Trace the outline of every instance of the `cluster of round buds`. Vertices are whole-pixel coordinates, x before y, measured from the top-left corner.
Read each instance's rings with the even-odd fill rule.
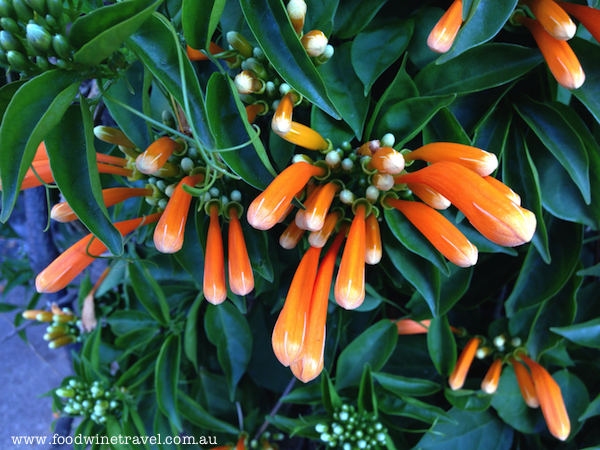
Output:
[[[74,315],[73,311],[68,308],[59,308],[56,304],[52,304],[51,311],[41,310],[27,310],[22,313],[22,317],[29,320],[35,320],[39,322],[44,322],[49,324],[43,337],[48,343],[49,348],[54,349],[62,347],[69,344],[77,342],[80,338],[80,331],[81,321]]]
[[[387,430],[378,420],[377,415],[372,413],[356,411],[355,406],[344,404],[334,412],[331,423],[320,423],[315,426],[315,430],[320,434],[320,439],[328,448],[336,448],[344,450],[367,449],[376,449],[385,448],[387,437]]]
[[[90,384],[76,378],[72,378],[65,386],[56,389],[56,394],[62,398],[64,406],[63,411],[72,416],[83,416],[88,417],[96,423],[101,424],[106,423],[108,415],[115,416],[121,412],[121,401],[118,397],[115,389],[109,389],[104,384],[97,381]]]

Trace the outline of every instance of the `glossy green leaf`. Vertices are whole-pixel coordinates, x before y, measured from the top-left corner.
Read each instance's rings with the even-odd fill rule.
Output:
[[[321,382],[321,393],[323,405],[329,414],[333,414],[336,410],[342,406],[342,402],[340,397],[329,376],[328,372],[325,369],[322,373]]]
[[[371,369],[369,364],[365,364],[359,387],[359,392],[357,400],[358,409],[359,413],[364,413],[364,412],[377,414],[377,399],[376,399]]]
[[[476,129],[473,139],[473,146],[494,153],[499,159],[504,151],[510,126],[512,119],[512,114],[503,110],[502,108],[497,108],[483,121],[482,121]]]
[[[347,387],[358,385],[362,375],[364,364],[370,364],[373,370],[377,371],[382,368],[390,356],[394,349],[398,338],[396,326],[390,321],[385,319],[369,327],[343,350],[338,358],[336,372],[336,389],[340,390]]]
[[[168,325],[170,321],[170,316],[169,307],[166,300],[165,294],[156,280],[150,273],[146,266],[137,260],[128,265],[129,277],[137,298],[146,309],[157,321],[163,325]]]
[[[381,137],[387,133],[392,133],[396,138],[396,143],[393,148],[401,149],[403,145],[419,134],[419,133],[440,109],[447,106],[456,98],[455,94],[446,95],[411,98],[395,104],[385,111],[375,127],[375,135]]]
[[[243,230],[246,242],[248,253],[253,270],[262,276],[266,280],[270,282],[274,282],[274,271],[272,262],[269,253],[269,248],[268,244],[269,240],[267,234],[248,225],[245,216],[242,222]]]
[[[330,36],[333,29],[333,20],[339,4],[340,0],[312,0],[309,7],[307,9],[304,30],[321,30],[326,36]]]
[[[210,43],[226,4],[226,0],[183,0],[181,8],[181,14],[182,26],[185,39],[188,45],[195,49],[207,49]]]
[[[338,38],[343,39],[351,38],[357,34],[367,26],[379,10],[386,2],[386,0],[373,0],[369,1],[353,0],[343,0],[338,6],[334,20],[334,33]]]
[[[309,404],[320,404],[322,400],[321,384],[317,383],[313,383],[307,385],[296,387],[292,392],[281,399],[282,403]],[[324,402],[324,405],[328,411],[327,407]],[[333,414],[333,410],[331,410],[331,414]]]
[[[406,396],[399,398],[393,398],[389,396],[383,396],[379,398],[379,407],[380,411],[386,414],[396,416],[407,417],[431,424],[436,423],[451,423],[456,425],[456,422],[441,408],[419,400]]]
[[[135,62],[107,91],[112,98],[115,98],[139,111],[143,110],[144,82],[144,67],[140,62]],[[152,143],[150,132],[145,120],[109,100],[104,96],[103,100],[111,114],[112,118],[116,121],[119,127],[136,146],[143,151]],[[134,94],[130,92],[129,88],[133,88]]]
[[[579,418],[578,420],[581,421],[585,420],[591,417],[594,417],[600,415],[600,393],[588,406],[584,412]]]
[[[68,36],[69,42],[78,48],[73,57],[77,63],[92,66],[100,63],[120,47],[122,43],[138,29],[153,13],[163,0],[130,0],[99,8],[77,19],[71,28]]]
[[[193,365],[196,370],[198,369],[198,328],[199,310],[204,301],[204,296],[202,292],[200,292],[188,312],[185,327],[183,342],[184,353],[188,359]]]
[[[10,102],[17,91],[22,85],[28,81],[28,80],[24,78],[4,85],[0,89],[0,123]]]
[[[439,374],[443,376],[449,376],[452,372],[456,363],[457,355],[456,343],[446,314],[435,318],[431,320],[427,334],[427,341],[429,353],[433,363]]]
[[[267,148],[272,159],[275,170],[281,172],[288,166],[292,158],[296,148],[296,145],[284,139],[276,134],[271,130],[269,132],[269,139]],[[322,117],[326,117],[336,124],[344,124],[340,121],[337,121],[313,106],[312,111],[317,111]],[[315,129],[314,122],[310,127],[323,135],[328,136],[331,140],[331,133],[324,133]],[[354,135],[352,131],[349,132],[351,139]]]
[[[382,226],[382,240],[384,247],[384,254],[388,255],[394,265],[400,272],[417,290],[425,299],[433,314],[435,315],[439,309],[440,293],[440,271],[430,262],[421,258],[410,251],[395,238],[386,226]]]
[[[115,384],[118,386],[127,386],[128,390],[140,384],[155,371],[156,362],[159,350],[155,350],[143,356],[127,369],[119,378]]]
[[[339,148],[343,142],[350,142],[355,137],[355,133],[346,122],[334,119],[315,106],[311,107],[311,128],[331,140],[334,148]],[[278,139],[283,140],[283,139],[277,136]]]
[[[510,17],[514,10],[518,0],[497,1],[495,0],[481,0],[476,7],[471,9],[472,12],[469,18],[461,27],[449,51],[441,56],[436,62],[436,64],[443,64],[470,49],[486,42],[493,38],[503,27]]]
[[[546,264],[550,264],[551,260],[550,252],[548,244],[548,236],[542,212],[541,197],[539,178],[536,168],[530,156],[523,134],[518,130],[513,128],[509,134],[508,143],[505,149],[505,157],[502,158],[502,166],[503,182],[521,196],[522,201],[521,206],[533,212],[535,215],[537,222],[536,232],[533,238],[533,243]]]
[[[600,349],[600,317],[586,322],[564,327],[553,327],[549,329],[553,332],[560,335],[577,344],[587,347],[597,348]]]
[[[224,372],[228,383],[231,402],[234,398],[236,387],[245,371],[252,352],[252,334],[245,318],[229,301],[217,306],[209,305],[206,312],[204,324],[208,340],[216,346],[219,362]]]
[[[36,77],[23,84],[12,97],[4,114],[0,128],[0,176],[2,187],[2,210],[0,216],[1,222],[6,222],[12,211],[24,177],[31,164],[38,146],[43,140],[51,129],[59,122],[78,92],[81,77],[76,73],[59,70],[52,70]]]
[[[159,324],[149,315],[141,311],[129,310],[121,310],[113,312],[106,320],[111,327],[112,332],[117,336],[121,336],[138,329],[145,328],[158,329]]]
[[[408,45],[414,28],[414,22],[410,19],[400,20],[396,18],[388,17],[373,21],[352,41],[351,56],[352,66],[364,86],[364,95],[367,96],[376,80],[401,56]]]
[[[544,263],[542,257],[534,246],[530,246],[528,253],[511,294],[504,304],[509,318],[521,309],[538,304],[555,295],[565,284],[571,276],[579,260],[582,242],[582,227],[578,225],[552,218],[548,229],[549,233],[550,253],[553,261],[548,265]]]
[[[467,389],[460,389],[456,391],[446,388],[444,393],[446,398],[451,405],[465,411],[485,411],[490,407],[493,397],[481,391],[475,391]]]
[[[573,95],[581,101],[595,118],[598,123],[600,123],[600,68],[596,62],[600,59],[600,48],[595,44],[579,38],[575,38],[569,41],[569,44],[578,57],[586,76],[584,84],[578,89],[571,91]]]
[[[179,409],[186,420],[197,426],[211,431],[212,432],[220,432],[233,435],[237,435],[239,431],[237,428],[230,424],[214,417],[199,404],[190,397],[180,390],[177,393]]]
[[[433,433],[425,434],[415,447],[424,450],[453,450],[458,449],[481,450],[510,450],[513,438],[513,429],[504,423],[491,411],[475,412],[464,411],[453,407],[447,414],[459,424],[438,423],[432,428]]]
[[[195,72],[190,62],[173,35],[164,17],[153,15],[127,40],[127,46],[134,51],[143,64],[150,70],[155,78],[160,81],[178,104],[185,110],[185,98],[187,97],[190,109],[190,117],[188,117],[188,123],[194,135],[205,146],[210,149],[214,148],[213,138],[209,130],[208,122],[204,98]],[[184,96],[183,85],[185,80],[186,91]],[[179,56],[181,56],[182,67],[180,69]],[[183,71],[184,80],[180,77]]]
[[[64,197],[83,224],[115,255],[123,254],[123,239],[121,234],[112,223],[107,212],[102,195],[99,175],[96,166],[96,153],[93,144],[92,118],[89,110],[82,102],[82,109],[75,105],[70,107],[65,113],[60,121],[48,134],[45,139],[45,144],[54,178]]]
[[[439,391],[441,388],[439,384],[429,380],[418,378],[412,378],[380,372],[374,372],[372,375],[379,384],[388,391],[397,396],[425,396],[432,395]]]
[[[327,89],[317,70],[304,49],[290,22],[286,11],[281,0],[243,0],[240,2],[245,17],[251,30],[269,61],[276,69],[285,82],[311,102],[336,119],[341,118],[328,96]]]
[[[471,140],[454,115],[446,108],[442,108],[437,113],[427,124],[423,130],[423,145],[434,142],[453,142],[471,146]]]
[[[120,423],[118,419],[113,415],[107,413],[106,422],[106,432],[107,436],[112,437],[121,437],[124,433]],[[129,450],[129,446],[123,443],[123,440],[119,439],[114,443],[111,443],[111,450]]]
[[[180,341],[177,336],[171,334],[164,342],[159,353],[156,365],[155,378],[156,399],[159,409],[168,417],[170,421],[179,431],[182,430],[182,425],[179,411],[177,403],[179,375],[180,373],[181,348]]]
[[[352,43],[348,42],[343,44],[337,48],[332,58],[325,64],[318,67],[318,70],[324,82],[328,88],[328,95],[344,121],[350,126],[359,140],[362,139],[363,130],[369,103],[369,98],[362,94],[363,85],[356,73],[351,61],[351,55]],[[339,80],[344,80],[344,82],[339,82]]]
[[[550,106],[536,102],[524,96],[514,106],[522,117],[532,129],[550,152],[560,161],[580,190],[587,204],[589,204],[591,199],[589,169],[589,159],[585,148],[579,136],[562,116]]]
[[[222,152],[220,155],[233,171],[251,185],[259,189],[265,189],[276,174],[270,163],[263,145],[256,132],[248,122],[245,110],[235,90],[229,77],[215,72],[209,80],[207,88],[207,107],[211,114],[207,117],[218,148],[228,148],[243,144],[254,138],[253,142],[238,150]]]
[[[590,402],[588,390],[586,386],[578,376],[566,370],[553,373],[552,376],[560,388],[571,424],[571,432],[568,439],[571,440],[580,429],[584,424],[578,420],[586,410]]]
[[[412,17],[415,23],[414,33],[407,49],[408,56],[414,65],[421,69],[437,59],[440,55],[430,49],[427,44],[428,36],[445,12],[444,10],[438,7],[421,7]]]
[[[505,43],[489,43],[471,49],[442,65],[431,63],[418,73],[414,80],[421,95],[441,95],[453,93],[462,94],[480,91],[505,84],[525,74],[542,62],[543,58],[538,50]]]
[[[319,423],[324,423],[328,420],[329,416],[325,415],[309,415],[296,418],[292,418],[277,414],[275,415],[269,415],[265,417],[268,422],[280,430],[294,436],[305,437],[311,439],[318,439],[320,434],[315,431],[315,426]]]

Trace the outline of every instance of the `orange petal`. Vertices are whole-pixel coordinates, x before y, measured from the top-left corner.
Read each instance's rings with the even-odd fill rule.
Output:
[[[302,124],[295,122],[291,122],[291,126],[290,131],[284,134],[278,134],[287,141],[295,144],[309,150],[325,150],[329,147],[329,143],[317,132],[310,128]]]
[[[288,92],[281,100],[272,119],[271,126],[273,131],[278,134],[286,134],[291,130],[292,124],[292,119],[295,95],[292,92]]]
[[[509,358],[509,361],[513,366],[520,391],[525,402],[530,408],[536,408],[540,406],[540,403],[538,399],[533,381],[531,376],[523,364],[513,358]]]
[[[245,108],[247,115],[248,122],[251,124],[253,123],[257,115],[263,112],[265,109],[264,105],[260,103],[253,103],[255,104],[247,105]]]
[[[415,321],[411,319],[400,319],[396,323],[398,330],[398,335],[405,335],[424,334],[428,332],[428,328],[430,324],[431,320]]]
[[[282,247],[289,250],[296,247],[300,241],[305,231],[305,230],[300,228],[296,223],[296,221],[292,221],[280,236],[279,242]]]
[[[225,276],[224,251],[223,243],[219,221],[219,209],[217,205],[213,204],[210,209],[210,222],[207,239],[205,258],[203,289],[206,300],[215,305],[222,303],[227,297],[227,292]]]
[[[438,191],[460,210],[464,213],[474,227],[488,239],[500,245],[512,247],[528,242],[532,239],[536,226],[536,219],[533,213],[515,204],[475,173],[453,162],[440,161],[410,174],[400,175],[395,177],[397,183],[423,183]]]
[[[194,49],[188,45],[186,50],[188,58],[192,61],[197,61],[208,60],[208,56],[199,50]],[[212,55],[224,52],[225,50],[213,42],[211,41],[209,45],[209,53]]]
[[[166,136],[160,138],[154,142],[142,153],[136,158],[136,166],[139,171],[144,174],[150,175],[156,172],[163,167],[171,155],[182,148],[181,144]]]
[[[483,179],[495,188],[502,193],[514,203],[521,206],[521,199],[519,195],[510,188],[500,181],[495,178],[490,176],[487,176]]]
[[[365,261],[367,264],[374,265],[378,264],[381,260],[382,256],[382,247],[379,223],[378,220],[372,212],[366,220],[365,243]]]
[[[300,263],[293,278],[285,303],[273,330],[272,341],[273,350],[280,363],[287,367],[301,356],[301,350],[305,339],[310,305],[310,298],[315,282],[321,248],[311,247],[305,254]]]
[[[341,213],[338,211],[334,211],[326,216],[325,222],[321,230],[315,232],[311,232],[308,239],[311,246],[320,248],[324,247],[331,234],[335,228],[338,222],[341,217]]]
[[[389,205],[402,212],[411,223],[430,241],[432,245],[450,261],[460,267],[469,267],[476,264],[478,256],[478,250],[454,225],[438,212],[423,203],[392,199],[390,198],[385,202]]]
[[[304,212],[304,223],[309,231],[317,231],[323,228],[327,214],[335,196],[341,189],[340,185],[336,183],[331,182],[326,184],[323,188],[318,191],[313,200]]]
[[[192,186],[201,183],[204,179],[203,173],[191,176],[186,176],[179,182],[172,194],[168,202],[163,215],[160,220],[154,232],[153,240],[158,251],[168,254],[178,252],[182,247],[184,239],[184,232],[192,197],[191,195],[183,190],[183,185]]]
[[[462,0],[455,0],[450,7],[437,23],[428,36],[427,44],[432,51],[439,53],[445,53],[450,49],[462,23]]]
[[[553,0],[524,0],[521,2],[528,6],[535,17],[548,33],[558,40],[566,41],[574,37],[577,30],[575,23],[571,19],[565,10]]]
[[[313,204],[316,199],[319,192],[323,189],[324,185],[319,185],[311,184],[311,190],[307,189],[307,197],[304,203],[305,210],[299,209],[297,212],[295,218],[296,225],[303,230],[307,230],[306,217],[306,211],[311,208]]]
[[[34,157],[33,162],[39,161],[43,161],[48,160],[48,157],[46,149],[44,142],[41,142],[38,147],[36,151],[36,153]]]
[[[600,42],[600,10],[586,6],[562,1],[558,1],[558,4],[568,13],[577,18],[596,40]]]
[[[335,298],[337,303],[342,307],[349,310],[355,309],[361,305],[365,297],[365,206],[359,204],[356,209],[356,213],[351,225],[346,245],[344,249],[335,285]]]
[[[461,353],[453,371],[448,380],[449,385],[452,390],[457,390],[462,388],[478,347],[481,342],[480,338],[471,338]]]
[[[254,278],[241,225],[238,217],[238,213],[237,209],[232,207],[229,211],[230,218],[228,240],[228,261],[229,283],[231,291],[235,294],[245,296],[253,290],[254,286]]]
[[[127,159],[104,154],[102,153],[96,153],[96,156],[97,162],[109,164],[118,166],[122,167],[126,167],[128,163]]]
[[[101,241],[89,234],[76,243],[64,252],[36,277],[36,288],[39,293],[51,293],[56,292],[64,288],[78,275],[101,254],[105,252],[107,248]],[[156,213],[148,216],[120,222],[114,224],[123,236],[129,233],[140,226],[155,222],[159,219],[162,213]]]
[[[436,191],[428,186],[423,184],[417,183],[408,183],[408,187],[412,192],[416,196],[420,199],[426,204],[435,209],[444,210],[448,208],[451,204],[448,200]]]
[[[428,144],[403,156],[406,161],[421,160],[431,163],[442,161],[448,161],[453,162],[469,169],[481,176],[485,176],[491,174],[498,166],[498,161],[495,154],[470,146],[460,144],[444,142],[437,142]]]
[[[503,359],[499,358],[494,360],[482,382],[481,389],[488,394],[492,394],[496,392],[501,374]]]

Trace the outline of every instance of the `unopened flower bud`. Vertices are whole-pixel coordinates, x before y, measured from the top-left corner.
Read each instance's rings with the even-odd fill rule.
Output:
[[[265,90],[268,95],[272,96],[276,94],[277,90],[277,88],[275,84],[271,81],[267,81],[265,85]]]
[[[188,174],[195,168],[195,164],[194,163],[190,158],[186,157],[185,157],[181,159],[180,164],[183,171],[187,174]]]
[[[404,158],[401,153],[390,147],[382,147],[373,154],[371,161],[372,166],[380,172],[385,174],[396,175],[400,173],[404,169],[405,163]]]
[[[514,347],[518,347],[522,344],[522,340],[518,337],[515,337],[511,339],[511,345]]]
[[[29,6],[40,15],[43,17],[46,15],[46,0],[25,0],[25,1],[28,5]]]
[[[312,30],[304,35],[301,40],[303,46],[309,56],[313,57],[317,57],[322,55],[325,51],[328,43],[328,39],[322,31],[318,30]]]
[[[395,143],[395,137],[392,133],[388,133],[384,135],[380,141],[381,146],[384,147],[393,147]]]
[[[372,184],[376,187],[381,191],[388,191],[393,188],[395,183],[392,175],[382,173],[378,173],[372,176]]]
[[[379,196],[379,190],[377,187],[370,185],[366,190],[366,197],[369,202],[374,203],[376,202]]]
[[[231,31],[227,33],[226,38],[229,45],[234,49],[239,51],[241,55],[245,58],[250,58],[253,54],[253,48],[251,44],[239,33],[235,31]]]
[[[243,95],[247,95],[262,89],[262,83],[252,72],[247,70],[244,70],[235,76],[234,83],[239,94]]]
[[[315,431],[316,431],[319,433],[323,433],[327,431],[328,430],[328,426],[327,425],[322,423],[318,423],[315,427]]]
[[[480,347],[482,348],[478,348],[475,355],[477,359],[483,359],[491,353],[491,349],[490,351],[489,347]]]
[[[63,13],[63,0],[46,0],[46,4],[48,12],[55,18],[59,20]]]
[[[230,193],[231,200],[236,202],[240,202],[242,199],[242,195],[240,191],[239,190],[235,190]]]
[[[259,78],[263,79],[267,79],[268,78],[268,74],[264,66],[258,60],[253,57],[249,58],[245,61],[247,70],[249,70],[256,74]]]
[[[59,348],[72,343],[76,342],[76,337],[71,335],[67,335],[58,338],[49,343],[48,347],[52,349],[54,349]]]
[[[354,166],[354,162],[349,158],[346,158],[342,160],[341,165],[342,169],[345,171],[349,172],[353,170]]]
[[[72,54],[72,48],[66,37],[61,34],[56,34],[52,39],[52,45],[54,49],[59,56],[64,59],[69,59]]]
[[[331,45],[329,43],[326,47],[324,52],[319,56],[314,59],[314,61],[316,65],[320,65],[324,64],[329,61],[334,54],[334,47]]]
[[[45,29],[38,25],[34,23],[28,23],[26,30],[26,35],[29,42],[36,47],[41,50],[45,51],[49,51],[53,43],[52,36]]]
[[[16,14],[11,1],[9,0],[0,0],[0,15],[4,18],[10,18],[14,19],[16,18]]]
[[[174,191],[177,186],[177,183],[172,183],[174,184],[168,185],[165,189],[165,195],[168,195],[166,196],[171,197]]]
[[[12,35],[21,33],[21,29],[17,23],[16,21],[9,17],[2,17],[0,20],[0,25],[2,29],[7,31],[8,32],[14,34]]]
[[[348,205],[352,205],[355,199],[355,195],[351,191],[347,189],[343,189],[339,194],[339,198],[341,202]]]
[[[506,342],[506,337],[503,335],[498,335],[493,339],[493,343],[496,347],[500,349],[503,348]]]
[[[331,151],[326,154],[325,160],[328,166],[332,169],[336,169],[340,167],[341,162],[341,158],[340,153],[335,151]]]
[[[27,23],[34,18],[33,10],[22,0],[13,0],[13,6],[16,13],[20,22]]]
[[[69,388],[59,388],[57,389],[56,390],[56,394],[60,397],[66,398],[70,398],[74,397],[74,390]]]
[[[304,0],[290,0],[286,7],[288,14],[292,23],[292,25],[297,34],[301,33],[303,28],[307,9],[307,6]]]

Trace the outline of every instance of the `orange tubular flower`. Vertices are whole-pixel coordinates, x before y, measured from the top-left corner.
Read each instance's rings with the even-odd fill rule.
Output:
[[[272,119],[271,126],[274,132],[279,135],[283,135],[289,132],[292,126],[292,119],[294,103],[296,99],[294,92],[288,92],[281,100]]]
[[[190,61],[201,61],[210,59],[206,54],[199,50],[194,49],[188,45],[187,46],[186,53]],[[226,51],[218,45],[211,41],[209,45],[209,49],[208,52],[212,55],[218,54]],[[231,62],[235,61],[234,57]],[[228,61],[233,58],[229,58]]]
[[[326,174],[325,168],[312,165],[306,162],[300,161],[290,166],[278,175],[275,179],[252,203],[248,209],[247,217],[250,225],[259,230],[266,230],[272,228],[286,211],[291,203],[295,195],[303,188],[312,176],[322,176]]]
[[[41,161],[45,161],[48,160],[48,157],[44,142],[41,142],[39,145],[33,160],[33,162]]]
[[[449,385],[452,390],[457,390],[462,388],[478,347],[481,342],[480,338],[471,338],[460,355],[453,371],[448,380]]]
[[[501,374],[502,366],[503,362],[501,358],[499,358],[494,360],[482,382],[481,389],[488,394],[492,394],[496,392]]]
[[[223,243],[219,221],[219,208],[217,204],[210,205],[210,222],[207,239],[205,259],[203,287],[204,295],[207,301],[215,305],[222,303],[227,298],[227,292],[225,276],[224,251]]]
[[[94,133],[97,138],[105,142],[115,145],[119,145],[125,147],[133,149],[137,147],[131,141],[121,130],[106,126],[100,126],[102,125],[94,127]]]
[[[256,104],[247,105],[245,108],[247,115],[248,122],[251,124],[253,123],[257,115],[263,113],[265,109],[265,106],[261,103],[254,103]]]
[[[318,231],[323,228],[328,211],[335,196],[341,189],[340,185],[336,183],[330,182],[325,185],[318,192],[314,199],[304,212],[304,223],[308,231]]]
[[[381,173],[395,175],[401,173],[405,165],[405,159],[401,153],[390,147],[382,147],[373,154],[370,164]]]
[[[453,162],[441,161],[409,174],[400,175],[395,177],[396,183],[424,183],[439,192],[464,213],[474,227],[489,240],[503,246],[512,247],[528,242],[532,239],[536,226],[536,219],[534,214],[514,203],[475,173]]]
[[[574,37],[577,30],[576,26],[564,9],[552,0],[522,0],[523,4],[527,5],[538,21],[550,35],[559,40],[566,41]]]
[[[398,335],[407,335],[422,334],[426,334],[431,321],[430,319],[419,321],[415,321],[411,319],[400,319],[396,323],[398,330]]]
[[[430,33],[427,42],[428,47],[433,51],[439,53],[445,53],[450,49],[462,23],[462,0],[455,0],[450,7],[441,18]]]
[[[254,288],[254,279],[245,241],[238,215],[238,210],[233,207],[228,210],[230,218],[228,240],[228,262],[229,284],[231,290],[234,294],[244,296],[251,292]]]
[[[314,57],[318,57],[324,53],[328,43],[328,39],[322,31],[318,30],[312,30],[302,36],[301,41],[304,48],[309,56]]]
[[[302,210],[302,209],[298,210],[295,216],[295,222],[298,227],[304,230],[308,230],[306,223],[306,211],[310,209],[316,199],[319,192],[323,189],[324,185],[320,185],[316,186],[312,183],[311,188],[306,190],[307,197],[303,204],[306,209]]]
[[[432,244],[441,253],[449,260],[456,265],[460,267],[469,267],[477,263],[478,255],[478,250],[454,225],[438,212],[424,204],[417,202],[392,199],[391,198],[386,200],[387,205],[391,206],[400,211]]]
[[[160,220],[155,230],[153,238],[156,249],[162,253],[177,253],[182,247],[184,239],[184,232],[192,196],[183,190],[183,185],[194,186],[200,183],[204,180],[204,173],[184,177],[179,183],[173,192],[168,202],[163,215]]]
[[[97,291],[100,286],[111,271],[111,267],[109,265],[103,272],[92,288],[84,298],[81,315],[81,327],[83,331],[90,332],[94,330],[97,326],[97,319],[95,313],[95,303],[94,298]]]
[[[558,83],[566,89],[577,89],[585,82],[585,74],[575,54],[567,42],[558,40],[549,34],[538,21],[519,15],[515,15],[516,20],[527,27],[531,32],[550,70]]]
[[[530,369],[537,397],[550,433],[559,440],[564,441],[568,438],[571,428],[569,417],[564,402],[560,388],[556,382],[544,367],[520,353],[519,357],[527,364]]]
[[[64,288],[91,263],[96,259],[95,256],[99,256],[108,249],[105,245],[91,234],[89,234],[76,243],[64,252],[36,277],[36,290],[40,293],[54,293]],[[123,236],[131,232],[140,226],[155,222],[159,219],[162,213],[157,213],[143,217],[120,222],[114,224]]]
[[[341,217],[341,213],[339,211],[335,211],[327,215],[325,222],[321,230],[315,232],[311,232],[308,239],[311,246],[320,248],[324,247],[331,234],[335,228],[337,223]]]
[[[353,310],[360,306],[364,300],[365,296],[365,251],[366,247],[365,240],[365,205],[359,204],[356,209],[356,213],[351,225],[346,245],[344,249],[335,285],[335,298],[337,303],[342,307],[348,310]]]
[[[109,207],[133,197],[144,196],[148,196],[152,195],[153,191],[151,188],[139,188],[117,187],[102,190],[103,198],[105,206]],[[59,222],[64,223],[72,221],[78,218],[66,201],[54,205],[51,211],[51,218]]]
[[[500,181],[495,178],[491,176],[487,176],[482,178],[495,188],[502,193],[514,203],[521,206],[521,199],[519,195],[510,188]]]
[[[302,124],[295,122],[291,122],[291,127],[290,131],[284,134],[276,133],[287,141],[309,150],[325,150],[329,147],[329,143],[317,132],[310,128]]]
[[[284,231],[281,235],[279,241],[280,245],[285,249],[290,250],[296,247],[304,234],[305,230],[299,227],[296,223],[296,221],[292,221]]]
[[[558,1],[558,4],[568,13],[577,18],[596,40],[600,42],[600,10],[586,6],[566,2],[562,1]]]
[[[513,358],[509,358],[509,361],[513,366],[520,391],[525,402],[530,408],[538,408],[540,405],[536,392],[534,384],[531,376],[523,364]]]
[[[149,175],[154,173],[163,167],[171,155],[182,148],[182,145],[169,137],[165,136],[160,138],[154,142],[142,153],[136,158],[136,167],[141,173]]]
[[[408,183],[408,187],[412,192],[416,196],[421,199],[424,203],[435,209],[444,210],[448,208],[451,204],[447,199],[437,192],[428,186],[423,184],[415,183]]]
[[[296,271],[286,298],[285,303],[273,330],[272,341],[273,350],[280,363],[287,367],[293,363],[300,357],[306,334],[310,304],[310,298],[315,282],[321,249],[312,247],[304,255]]]
[[[473,147],[455,143],[439,142],[426,145],[403,156],[406,161],[421,160],[431,163],[443,161],[450,161],[465,167],[481,176],[486,176],[491,174],[498,166],[498,161],[495,154]]]
[[[306,383],[316,378],[321,372],[323,368],[328,300],[337,255],[347,231],[347,226],[342,226],[330,248],[321,262],[316,278],[311,298],[305,339],[301,352],[301,357],[289,366],[294,374],[302,382]]]
[[[286,8],[291,21],[293,27],[297,34],[301,34],[304,25],[307,8],[307,6],[304,0],[290,0],[288,3]]]
[[[376,265],[382,260],[382,247],[379,223],[374,213],[371,213],[366,220],[365,245],[365,262],[370,265]]]

